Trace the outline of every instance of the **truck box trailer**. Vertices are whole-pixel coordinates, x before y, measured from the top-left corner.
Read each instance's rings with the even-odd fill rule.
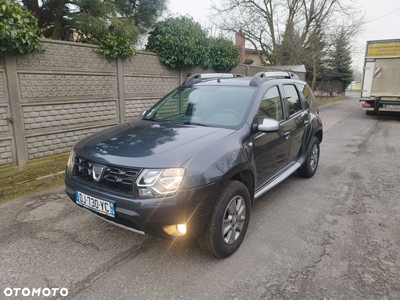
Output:
[[[361,92],[361,97],[360,101],[364,102],[362,106],[367,115],[376,114],[383,111],[400,112],[400,38],[393,40],[379,40],[367,41],[366,52],[364,62],[362,87]]]

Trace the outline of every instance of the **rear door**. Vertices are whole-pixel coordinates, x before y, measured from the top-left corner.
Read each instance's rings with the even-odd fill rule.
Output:
[[[364,68],[363,79],[363,81],[361,95],[362,98],[369,98],[371,94],[372,84],[374,76],[375,68],[375,61],[367,61]]]
[[[375,64],[374,74],[371,87],[371,96],[379,96],[383,98],[391,99],[395,98],[396,100],[400,95],[400,59],[382,58],[384,59],[376,59]]]

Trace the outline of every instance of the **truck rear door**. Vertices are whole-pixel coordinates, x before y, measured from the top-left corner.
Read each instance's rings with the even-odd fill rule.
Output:
[[[374,78],[372,82],[371,93],[372,96],[381,97],[381,99],[396,100],[400,95],[400,58],[384,58],[382,59],[376,59],[375,64]]]
[[[371,94],[373,81],[375,69],[375,61],[367,61],[364,68],[363,84],[362,89],[361,97],[364,98],[369,98]]]

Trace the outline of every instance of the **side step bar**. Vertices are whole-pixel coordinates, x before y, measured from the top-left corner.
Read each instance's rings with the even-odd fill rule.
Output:
[[[255,195],[255,199],[259,198],[261,196],[268,191],[283,181],[299,168],[300,168],[301,164],[298,162],[294,163],[294,164],[284,171],[279,175],[270,181],[268,182],[258,190],[256,191]]]

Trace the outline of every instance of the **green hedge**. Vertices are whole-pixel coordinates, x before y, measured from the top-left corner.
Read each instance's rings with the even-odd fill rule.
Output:
[[[3,52],[8,51],[21,54],[32,52],[39,48],[39,38],[41,35],[40,30],[37,23],[37,19],[23,6],[10,0],[0,0],[0,56]]]

